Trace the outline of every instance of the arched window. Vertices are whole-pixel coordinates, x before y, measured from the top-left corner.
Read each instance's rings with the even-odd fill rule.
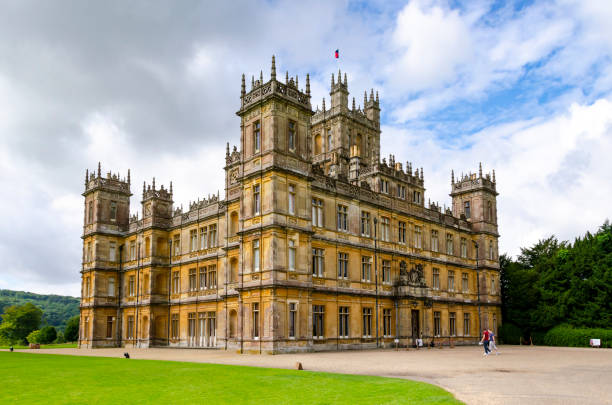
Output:
[[[236,310],[231,310],[230,313],[229,332],[229,336],[230,338],[234,338],[236,337],[237,325],[237,314]]]
[[[230,274],[229,276],[230,282],[236,282],[238,278],[238,261],[236,258],[232,258],[230,262]]]

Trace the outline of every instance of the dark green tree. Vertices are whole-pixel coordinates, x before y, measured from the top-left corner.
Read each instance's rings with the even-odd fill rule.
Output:
[[[74,342],[78,340],[79,334],[79,319],[81,318],[77,315],[71,318],[67,321],[64,333],[64,339],[68,342]]]
[[[26,343],[26,338],[30,332],[39,329],[43,313],[42,310],[31,303],[27,303],[20,306],[11,306],[7,308],[2,316],[2,323],[0,326],[0,337],[12,344],[19,343]]]
[[[40,332],[40,343],[44,344],[48,344],[54,342],[57,337],[57,332],[54,326],[49,325],[42,328]]]

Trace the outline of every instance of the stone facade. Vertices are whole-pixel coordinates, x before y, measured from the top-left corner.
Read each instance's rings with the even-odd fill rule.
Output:
[[[380,113],[378,93],[364,94],[363,107],[349,106],[347,75],[332,75],[329,108],[311,110],[309,76],[305,81],[305,91],[299,90],[297,77],[278,81],[273,57],[270,81],[252,79],[248,93],[243,75],[239,110],[241,138],[240,148],[226,149],[225,200],[214,195],[190,204],[185,212],[173,206],[173,186],[143,185],[140,215],[130,217],[131,180],[114,173],[86,172],[80,343],[81,347],[135,346],[212,347],[251,353],[350,349],[413,345],[417,336],[437,344],[476,344],[481,326],[496,329],[501,320],[499,287],[498,236],[495,174],[469,174],[451,178],[452,210],[425,203],[424,171],[395,161],[395,156],[380,160]]]

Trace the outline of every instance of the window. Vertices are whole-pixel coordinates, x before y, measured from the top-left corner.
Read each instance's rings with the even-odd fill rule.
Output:
[[[260,269],[260,240],[257,239],[252,242],[253,266],[253,271],[259,271]]]
[[[288,336],[291,338],[295,338],[296,334],[297,316],[297,303],[289,303],[289,309]]]
[[[436,230],[432,230],[431,233],[431,250],[434,252],[439,252],[439,244],[438,231]]]
[[[453,292],[455,289],[455,273],[453,270],[449,270],[448,273],[448,291]]]
[[[385,217],[381,217],[381,239],[384,241],[389,241],[390,239],[390,222],[389,218]]]
[[[362,259],[362,272],[361,277],[362,281],[366,282],[370,282],[371,280],[371,276],[372,258],[368,256],[363,256]]]
[[[466,238],[461,238],[461,242],[460,240],[461,246],[461,257],[463,258],[467,258],[467,242]]]
[[[432,279],[432,288],[435,290],[439,290],[440,286],[440,282],[439,269],[435,268],[433,268],[432,271],[433,278]]]
[[[464,214],[467,219],[471,218],[470,217],[470,203],[469,201],[465,201],[464,204]]]
[[[456,336],[456,313],[454,312],[450,312],[449,315],[449,332],[450,336]]]
[[[115,262],[116,260],[116,243],[111,241],[109,245],[109,261],[111,262]]]
[[[189,290],[192,291],[196,291],[197,289],[197,280],[196,269],[194,268],[189,270]]]
[[[324,336],[324,305],[313,305],[313,323],[312,321],[313,329],[313,339],[322,339]]]
[[[398,224],[398,242],[401,243],[405,243],[406,241],[406,223],[402,221],[399,221]]]
[[[494,295],[496,294],[496,290],[495,279],[494,277],[491,277],[491,294]]]
[[[469,336],[470,334],[470,314],[468,313],[464,313],[464,318],[463,335],[465,336]]]
[[[316,134],[314,138],[314,154],[317,155],[322,153],[323,146],[321,137],[322,138],[320,134]]]
[[[448,233],[447,232],[446,239],[446,251],[447,255],[453,255],[453,238],[452,234]]]
[[[135,241],[131,241],[130,244],[129,250],[130,254],[130,261],[136,260],[136,245]]]
[[[209,248],[218,246],[217,245],[217,224],[213,224],[209,226]]]
[[[380,192],[388,194],[389,192],[389,182],[386,180],[381,179],[380,182]]]
[[[260,327],[259,322],[260,324],[259,315],[259,303],[253,303],[252,306],[252,314],[253,326],[252,332],[253,338],[258,339],[260,335]]]
[[[208,247],[207,242],[208,242],[207,238],[208,234],[208,229],[207,227],[204,227],[200,228],[200,250],[203,250],[207,248]]]
[[[349,307],[345,306],[339,306],[339,329],[338,338],[349,338]]]
[[[331,151],[332,147],[332,131],[333,130],[329,129],[327,131],[327,150],[328,152]]]
[[[366,338],[372,337],[372,308],[367,307],[363,307],[365,308],[362,308],[363,328],[363,337]]]
[[[92,245],[89,241],[87,244],[85,255],[86,255],[86,260],[84,261],[88,262],[92,261]]]
[[[93,202],[89,202],[88,207],[88,223],[92,223],[93,221]]]
[[[434,311],[434,335],[436,336],[440,336],[441,334],[441,313],[438,311]]]
[[[201,266],[199,269],[199,287],[201,290],[206,289],[207,285],[207,283],[206,266]]]
[[[261,125],[259,120],[254,123],[253,130],[254,154],[260,151],[261,145]]]
[[[180,250],[180,235],[175,235],[174,238],[173,242],[174,248],[174,254],[175,256],[179,256],[181,251]]]
[[[296,140],[296,134],[295,129],[296,127],[295,122],[289,120],[288,125],[288,149],[292,151],[295,150]]]
[[[116,221],[117,211],[117,202],[115,201],[111,201],[110,204],[110,220],[112,221]]]
[[[383,260],[382,263],[382,273],[383,283],[390,283],[391,275],[390,277],[391,271],[391,262],[388,260]]]
[[[106,337],[108,339],[112,338],[113,323],[113,319],[115,319],[111,316],[107,316],[107,320]]]
[[[179,339],[179,314],[172,314],[171,321],[171,338],[174,339]]]
[[[190,231],[190,252],[194,252],[198,250],[197,247],[198,247],[197,242],[197,229]]]
[[[413,191],[413,202],[416,204],[420,204],[421,202],[421,192],[419,191]]]
[[[399,184],[397,186],[397,197],[403,199],[407,198],[406,197],[406,187]]]
[[[217,278],[216,265],[210,265],[209,267],[208,265],[207,280],[208,288],[213,289],[217,287]]]
[[[150,237],[146,237],[145,240],[145,257],[149,257],[151,252],[151,241]]]
[[[421,249],[422,247],[422,228],[419,226],[415,226],[414,235],[414,247],[418,249]]]
[[[295,185],[290,184],[288,187],[288,210],[289,214],[294,215],[295,215]]]
[[[196,314],[197,313],[193,312],[192,313],[188,313],[188,329],[189,345],[191,346],[195,346],[196,342]]]
[[[174,271],[172,277],[172,293],[175,294],[179,294],[180,292],[180,272],[178,271]]]
[[[312,225],[314,226],[323,227],[323,201],[319,199],[313,197],[312,202]]]
[[[391,325],[391,309],[383,309],[383,336],[386,337],[390,337],[392,336]]]
[[[290,239],[288,242],[288,266],[289,270],[295,270],[296,268],[296,250],[295,241]]]
[[[488,201],[487,203],[487,207],[488,219],[490,222],[494,222],[493,216],[492,205],[491,201]]]
[[[108,287],[107,292],[109,297],[114,297],[115,295],[115,278],[113,277],[109,277],[108,282]]]
[[[261,185],[257,184],[253,186],[253,211],[255,215],[259,214],[261,210],[260,190],[260,186]]]
[[[344,231],[344,232],[348,231],[348,221],[347,219],[348,207],[343,205],[338,205],[337,208],[337,227],[339,231]]]
[[[468,293],[469,289],[469,286],[468,273],[462,273],[462,289],[463,293]]]
[[[312,250],[312,272],[313,276],[323,277],[324,273],[324,249],[314,248]]]
[[[130,277],[129,275],[128,286],[128,295],[130,296],[134,296],[135,294],[135,276],[131,275]]]
[[[490,240],[488,245],[489,249],[488,252],[489,260],[494,260],[494,252],[493,241]]]
[[[338,278],[348,279],[348,254],[346,253],[338,253]]]
[[[128,318],[127,333],[127,339],[134,339],[134,316],[130,315],[126,318]]]
[[[366,211],[362,211],[361,214],[361,232],[362,236],[370,236],[370,213]]]

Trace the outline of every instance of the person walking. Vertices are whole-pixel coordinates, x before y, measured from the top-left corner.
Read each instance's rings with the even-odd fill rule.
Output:
[[[489,337],[490,339],[489,331],[486,329],[483,330],[483,335],[481,340],[480,343],[484,345],[484,352],[483,356],[488,356],[489,352],[490,354],[489,345]]]
[[[489,350],[491,354],[495,349],[495,354],[498,355],[500,353],[496,345],[495,335],[493,331],[492,330],[488,330],[489,334]]]

